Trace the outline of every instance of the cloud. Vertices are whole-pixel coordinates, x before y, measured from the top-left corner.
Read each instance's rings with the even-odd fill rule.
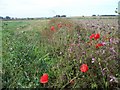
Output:
[[[26,16],[24,17],[29,16],[52,16],[56,14],[60,14],[75,15],[86,14],[91,15],[93,13],[98,13],[96,14],[100,13],[102,14],[104,12],[105,13],[113,12],[114,14],[114,9],[116,8],[118,4],[117,4],[119,0],[0,0],[0,15],[4,15],[19,16],[23,16],[21,17]],[[103,10],[103,12],[101,11]]]

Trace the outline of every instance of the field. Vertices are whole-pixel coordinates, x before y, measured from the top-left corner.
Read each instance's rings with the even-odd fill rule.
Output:
[[[54,19],[34,20],[20,20],[2,21],[2,83],[4,88],[15,88],[13,87],[22,88],[58,88],[62,89],[67,88],[84,88],[95,89],[100,88],[107,89],[120,90],[120,69],[119,71],[120,58],[119,54],[120,52],[119,48],[118,27],[118,20],[115,18],[109,19],[111,18],[106,18],[101,19],[97,18],[88,19],[72,18],[67,19],[63,18],[52,18]]]

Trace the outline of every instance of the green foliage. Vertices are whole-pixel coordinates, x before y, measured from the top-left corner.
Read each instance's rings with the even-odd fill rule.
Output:
[[[3,63],[2,76],[3,87],[7,87],[9,88],[13,87],[26,88],[40,88],[44,87],[39,81],[41,75],[42,77],[43,73],[48,73],[49,77],[49,81],[48,82],[45,86],[46,87],[52,88],[54,87],[63,89],[64,88],[87,88],[96,89],[100,87],[105,89],[110,88],[115,88],[119,87],[120,83],[119,82],[120,77],[120,73],[118,69],[119,67],[117,54],[118,44],[118,40],[119,40],[116,35],[115,30],[111,31],[112,33],[113,34],[108,34],[109,31],[105,31],[95,30],[92,27],[90,28],[85,27],[82,23],[77,23],[73,20],[56,18],[56,19],[49,20],[46,26],[44,21],[43,25],[45,26],[39,26],[39,21],[33,21],[27,22],[28,21],[21,22],[23,21],[15,22],[16,21],[8,22],[3,21],[2,40],[2,59]],[[99,40],[93,40],[90,42],[89,36],[94,32],[96,33],[100,33],[101,36]],[[85,63],[88,65],[89,69],[86,73],[82,73],[80,70],[80,66]],[[108,43],[106,45],[97,49],[95,47],[96,44],[102,42]],[[54,26],[56,30],[55,32],[51,31],[49,27]],[[106,38],[113,38],[114,40],[112,43]],[[63,26],[60,28],[56,27],[59,23]],[[93,57],[95,59],[93,63],[92,61]],[[114,50],[109,50],[114,47]],[[107,36],[104,39],[103,36]],[[42,22],[41,20],[40,23]]]

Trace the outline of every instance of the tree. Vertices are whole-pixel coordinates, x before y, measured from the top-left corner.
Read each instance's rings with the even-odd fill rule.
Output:
[[[119,10],[117,9],[119,8],[116,8],[115,13],[116,13],[120,14]]]
[[[4,18],[0,16],[0,19],[2,19]]]
[[[61,17],[66,17],[66,15],[61,15]]]
[[[6,19],[8,20],[12,19],[8,16],[6,16]]]
[[[93,15],[91,16],[95,16],[97,15]]]
[[[56,15],[55,17],[60,17],[60,15]]]

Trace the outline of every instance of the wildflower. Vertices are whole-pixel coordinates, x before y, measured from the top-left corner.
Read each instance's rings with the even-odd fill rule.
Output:
[[[109,39],[110,43],[113,43],[113,38],[111,38]]]
[[[102,68],[102,72],[101,70],[103,77],[105,74],[107,69],[105,68],[103,70]]]
[[[110,82],[114,82],[118,83],[118,79],[112,75],[108,76],[110,77]]]
[[[96,43],[96,48],[100,48],[98,47],[102,46],[104,45],[102,43],[98,43],[97,45]]]
[[[86,25],[89,26],[89,24]]]
[[[96,62],[95,61],[95,58],[92,58],[92,63]]]
[[[12,49],[14,48],[10,48],[10,51],[14,50]]]
[[[50,29],[52,30],[50,31],[55,31],[55,27],[53,26],[52,25]]]
[[[114,27],[111,27],[112,30],[114,30]]]
[[[106,42],[102,42],[103,45],[106,45]]]
[[[102,54],[105,54],[105,50],[102,50]]]
[[[98,32],[97,34],[93,34],[88,38],[93,39],[94,38],[96,40],[100,38],[100,34]]]
[[[48,82],[48,74],[46,73],[44,73],[42,77],[41,75],[40,82],[41,83],[43,83],[44,84]]]
[[[87,72],[88,71],[88,67],[87,64],[82,64],[80,68],[81,72]]]
[[[81,53],[84,55],[87,53],[85,51]]]
[[[114,54],[116,54],[116,52],[114,48],[112,47],[111,46],[110,51]]]
[[[93,34],[88,38],[93,39],[95,35],[95,34]]]
[[[63,26],[60,24],[57,25],[59,29],[60,28]]]
[[[60,56],[62,53],[63,52],[60,52]]]
[[[95,33],[94,39],[96,39],[96,40],[100,38],[100,34],[98,32],[96,35]]]

